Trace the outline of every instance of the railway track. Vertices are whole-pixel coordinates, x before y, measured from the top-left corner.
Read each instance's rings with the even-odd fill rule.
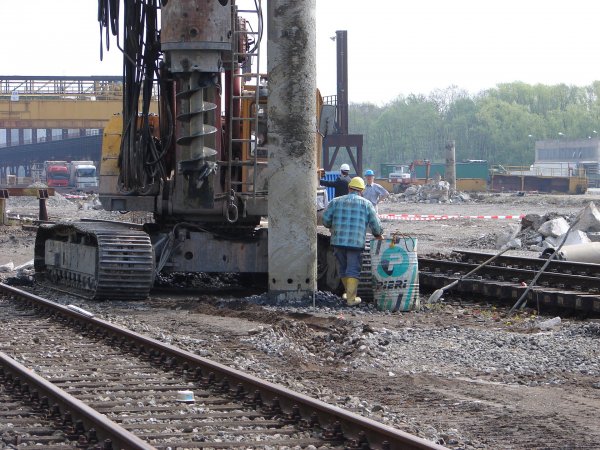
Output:
[[[84,311],[59,305],[34,295],[0,283],[0,321],[4,324],[0,331],[0,351],[7,353],[0,358],[0,378],[4,391],[11,391],[32,402],[31,410],[52,421],[60,429],[51,433],[71,441],[77,441],[81,448],[305,448],[311,445],[321,448],[371,449],[439,449],[443,447],[279,386],[93,317]],[[20,433],[13,433],[10,438],[19,439]]]
[[[561,309],[590,314],[600,314],[600,264],[592,264],[563,261],[551,261],[538,280],[535,287],[528,293],[527,300],[530,306],[536,305],[551,310]],[[527,286],[545,263],[545,259],[508,256],[501,256],[490,264],[480,269],[470,278],[464,280],[455,287],[453,291],[469,295],[494,299],[508,303],[513,303],[520,298]],[[422,288],[434,290],[445,286],[476,267],[490,257],[491,254],[467,251],[456,251],[449,256],[437,258],[427,257],[419,257],[419,281]]]

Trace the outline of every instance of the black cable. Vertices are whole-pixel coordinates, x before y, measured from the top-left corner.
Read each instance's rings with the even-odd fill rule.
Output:
[[[166,129],[168,134],[159,140],[153,137],[153,131],[149,118],[155,83],[157,81],[159,99],[162,86],[158,66],[161,58],[158,22],[158,0],[124,0],[124,21],[122,29],[122,46],[119,41],[119,10],[120,0],[98,0],[99,8],[98,18],[101,29],[106,28],[106,45],[109,50],[109,31],[117,37],[117,47],[123,52],[123,78],[124,82],[122,115],[123,124],[119,162],[119,189],[124,194],[155,194],[160,182],[168,177],[163,156],[172,143],[173,132],[172,117],[158,118],[169,122],[164,126],[159,125],[160,130]],[[139,108],[140,102],[141,95],[141,112]]]

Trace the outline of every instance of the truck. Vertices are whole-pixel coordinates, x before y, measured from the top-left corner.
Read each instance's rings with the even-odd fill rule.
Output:
[[[45,161],[44,165],[45,181],[48,187],[68,187],[69,183],[69,169],[67,161]]]
[[[388,180],[392,187],[394,193],[399,193],[404,191],[411,183],[411,173],[408,165],[400,165],[395,167],[395,170],[388,175]]]
[[[98,187],[98,182],[96,170],[96,167],[92,161],[73,161],[68,163],[69,179],[69,186],[79,190],[91,190]]]

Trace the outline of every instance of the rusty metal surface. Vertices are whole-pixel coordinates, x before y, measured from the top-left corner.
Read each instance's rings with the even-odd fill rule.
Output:
[[[326,136],[323,140],[323,151],[324,169],[329,171],[338,169],[334,165],[339,152],[340,148],[344,148],[346,151],[357,174],[360,175],[363,173],[363,135],[353,135],[333,134]]]
[[[214,50],[226,50],[230,49],[231,11],[230,7],[224,6],[215,1],[209,1],[199,2],[195,0],[171,0],[161,7],[161,50],[195,50],[199,49]]]

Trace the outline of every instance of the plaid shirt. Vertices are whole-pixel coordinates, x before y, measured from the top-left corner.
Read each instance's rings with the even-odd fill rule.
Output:
[[[383,229],[371,202],[356,193],[352,192],[350,194],[333,199],[329,204],[323,216],[323,225],[328,228],[331,228],[331,241],[332,245],[337,246],[355,248],[364,248],[366,231],[368,225],[373,235],[377,236],[383,234]]]

